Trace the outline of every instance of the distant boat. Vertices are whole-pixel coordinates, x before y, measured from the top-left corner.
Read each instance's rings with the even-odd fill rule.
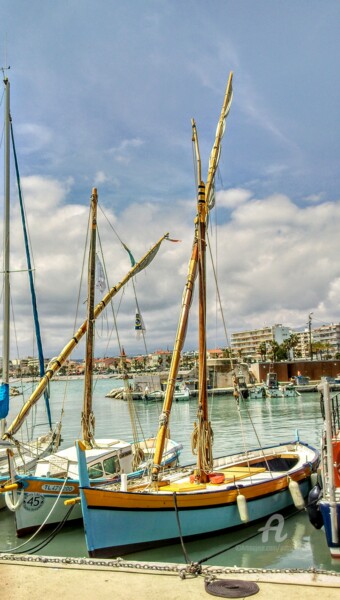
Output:
[[[163,401],[164,397],[164,392],[161,390],[155,390],[150,392],[151,391],[144,392],[143,396],[142,397],[145,402],[152,402]]]
[[[262,385],[254,385],[250,387],[249,388],[249,399],[251,400],[258,399],[262,399],[266,398],[266,390],[264,386]]]
[[[184,384],[180,385],[176,385],[173,396],[173,398],[176,402],[181,401],[185,401],[190,400],[190,391],[188,387]]]
[[[324,427],[321,445],[321,477],[310,492],[308,499],[308,512],[311,523],[318,529],[324,528],[327,542],[332,558],[340,559],[340,394],[336,394],[334,397],[330,398],[330,382],[325,380],[318,387],[321,394],[321,402],[322,414],[324,421]]]
[[[266,395],[267,397],[272,398],[282,397],[284,396],[282,388],[278,383],[277,374],[271,371],[267,374],[265,387]]]
[[[81,502],[88,553],[92,556],[119,556],[145,548],[154,547],[222,532],[257,520],[295,505],[301,507],[310,488],[310,477],[319,464],[319,453],[314,449],[298,440],[248,450],[242,439],[235,439],[235,454],[214,459],[212,450],[213,434],[208,411],[206,333],[206,282],[205,263],[206,233],[209,211],[213,205],[212,189],[220,153],[220,144],[232,98],[232,74],[230,74],[209,166],[207,185],[202,181],[196,127],[193,121],[193,140],[196,151],[198,188],[194,238],[177,330],[163,408],[161,414],[152,474],[136,484],[98,487],[90,485],[83,444],[77,442]],[[160,462],[169,426],[181,354],[185,340],[189,314],[197,273],[199,293],[198,302],[199,310],[198,336],[199,340],[199,381],[197,417],[191,437],[192,452],[197,455],[197,462],[169,473],[160,473]],[[238,401],[240,392],[235,379],[235,397]]]

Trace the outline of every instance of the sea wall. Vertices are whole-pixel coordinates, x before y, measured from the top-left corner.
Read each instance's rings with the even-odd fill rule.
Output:
[[[288,382],[291,378],[300,374],[305,377],[309,377],[311,381],[319,381],[323,376],[336,377],[340,374],[340,360],[294,360],[296,361],[274,362],[265,362],[253,363],[250,368],[258,382],[266,381],[267,372],[272,371],[277,374],[278,381],[283,382]]]

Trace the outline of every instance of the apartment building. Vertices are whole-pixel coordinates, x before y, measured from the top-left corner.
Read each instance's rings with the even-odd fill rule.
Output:
[[[257,329],[233,333],[231,336],[231,348],[235,356],[251,358],[256,360],[261,358],[261,354],[259,348],[262,343],[267,343],[275,341],[279,344],[281,344],[291,336],[292,332],[291,328],[285,327],[281,324],[276,324],[271,326],[267,326]]]
[[[318,343],[323,344],[328,351],[333,356],[340,351],[340,323],[334,324],[333,323],[328,325],[323,325],[320,327],[312,329],[312,340],[314,344]]]

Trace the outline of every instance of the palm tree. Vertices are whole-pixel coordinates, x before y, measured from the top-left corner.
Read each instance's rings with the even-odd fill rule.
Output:
[[[274,363],[277,360],[280,348],[280,345],[275,340],[271,340],[269,343],[269,344],[271,348],[271,356]]]
[[[258,347],[258,350],[261,356],[261,360],[266,360],[267,352],[267,346],[266,342],[261,342]]]

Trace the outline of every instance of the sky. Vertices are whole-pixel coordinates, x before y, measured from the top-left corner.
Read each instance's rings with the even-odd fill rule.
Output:
[[[117,284],[131,267],[122,240],[138,261],[165,232],[181,243],[164,242],[153,262],[114,301],[119,343],[110,310],[97,321],[95,355],[117,356],[121,344],[128,355],[173,348],[192,245],[196,210],[195,162],[193,157],[191,119],[196,121],[202,164],[202,176],[205,180],[229,73],[233,71],[233,100],[226,127],[216,181],[216,207],[210,212],[209,226],[207,327],[209,348],[228,346],[232,332],[275,324],[304,329],[312,312],[312,327],[340,321],[340,264],[339,257],[340,187],[340,119],[339,35],[340,7],[338,0],[288,0],[279,3],[268,0],[111,0],[58,0],[0,0],[0,62],[11,83],[11,113],[34,263],[35,284],[45,356],[57,356],[86,316],[86,274],[80,287],[85,251],[90,194],[93,187],[98,189],[99,203],[98,228],[109,285]],[[35,350],[14,168],[11,164],[11,288],[13,312],[11,355],[27,356]],[[197,349],[197,300],[193,302],[185,349]],[[146,329],[145,340],[135,337],[136,298]],[[0,168],[1,220],[3,211],[3,172]],[[81,359],[85,350],[81,344],[72,357]],[[221,299],[225,328],[219,311],[218,295]],[[217,295],[210,255],[217,275]],[[4,105],[2,91],[0,112]]]

